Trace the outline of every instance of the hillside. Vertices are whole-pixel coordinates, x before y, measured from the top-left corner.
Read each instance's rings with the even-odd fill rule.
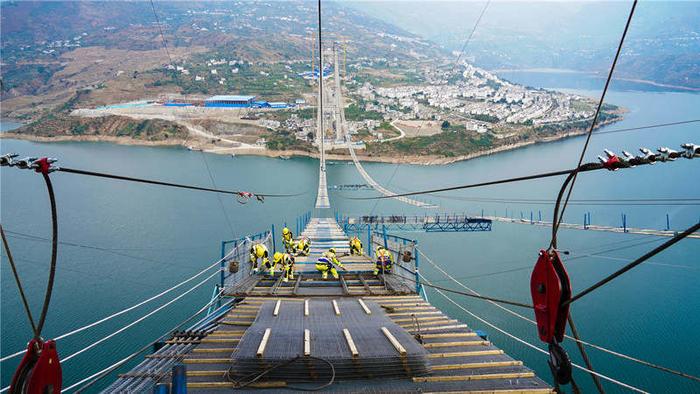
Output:
[[[294,65],[294,71],[309,70],[316,22],[315,9],[312,3],[302,1],[268,2],[197,2],[159,1],[154,3],[169,49],[164,51],[158,24],[149,2],[58,1],[54,2],[2,2],[2,96],[4,116],[36,118],[41,111],[46,111],[70,98],[77,89],[112,89],[112,100],[138,96],[178,92],[212,94],[252,88],[254,94],[273,93],[273,84],[255,84],[255,77],[277,71],[272,65],[287,62]],[[441,56],[441,51],[413,35],[386,23],[335,3],[328,3],[324,9],[324,45],[330,46],[334,41],[342,41],[348,57],[381,57],[403,59],[428,59]],[[191,60],[195,67],[222,57],[236,60],[241,66],[239,75],[229,75],[227,84],[214,83],[196,87],[192,84],[196,70],[188,77],[164,71],[163,66],[171,63],[178,64]],[[97,105],[105,103],[98,93],[88,104]],[[297,95],[305,90],[304,83],[290,87]]]
[[[574,70],[604,75],[608,68],[626,19],[631,2],[595,2],[579,1],[557,2],[527,2],[502,1],[490,3],[469,45],[467,56],[474,64],[489,69],[541,69],[553,68]],[[700,1],[647,1],[638,4],[616,72],[616,77],[652,81],[660,83],[700,89]],[[460,50],[484,6],[484,2],[432,2],[407,1],[404,7],[393,7],[391,2],[363,1],[350,4],[364,12],[400,26],[452,51]]]

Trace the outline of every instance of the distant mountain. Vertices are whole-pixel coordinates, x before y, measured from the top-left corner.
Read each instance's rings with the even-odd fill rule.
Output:
[[[489,69],[559,68],[598,73],[603,73],[608,69],[632,2],[609,1],[605,2],[491,2],[481,21],[467,50],[466,57],[479,66]],[[700,1],[645,1],[638,4],[616,72],[617,77],[648,80],[669,84],[700,88]],[[451,51],[462,47],[486,2],[382,2],[364,1],[351,4],[354,8],[403,28],[432,41]]]
[[[1,13],[3,98],[26,94],[45,93],[55,87],[68,87],[61,83],[75,74],[63,72],[71,60],[85,55],[81,48],[99,48],[115,54],[117,50],[138,51],[162,51],[161,26],[172,56],[176,54],[179,59],[188,54],[184,49],[197,48],[192,52],[213,51],[218,54],[224,52],[236,59],[254,62],[276,62],[282,60],[310,60],[313,48],[312,36],[316,31],[316,2],[304,1],[211,1],[154,1],[160,25],[148,1],[1,1]],[[349,57],[372,57],[429,59],[444,55],[440,49],[415,35],[395,26],[334,2],[324,3],[324,46],[330,46],[334,40],[343,40]],[[163,51],[160,64],[168,64],[169,60]],[[157,52],[151,52],[143,58],[152,59]],[[136,72],[144,68],[131,67]],[[134,53],[134,61],[140,56]]]

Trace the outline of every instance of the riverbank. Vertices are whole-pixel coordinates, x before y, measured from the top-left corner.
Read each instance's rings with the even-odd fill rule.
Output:
[[[595,72],[570,69],[546,68],[537,68],[511,69],[506,68],[502,69],[497,69],[489,70],[490,72],[498,74],[509,73],[526,73],[549,74],[575,74],[598,78],[604,78],[605,76],[599,73]],[[622,81],[659,88],[660,88],[691,92],[700,92],[700,88],[688,86],[663,83],[651,80],[643,79],[619,77],[615,77],[615,80]]]
[[[430,166],[435,165],[445,165],[518,149],[533,145],[554,142],[564,139],[579,136],[585,134],[586,130],[578,129],[574,131],[559,134],[537,140],[520,141],[516,143],[506,144],[500,146],[466,155],[454,157],[427,156],[421,155],[407,155],[395,157],[383,157],[358,154],[358,158],[364,162],[422,165]],[[47,137],[9,132],[0,134],[0,139],[15,139],[47,143],[58,142],[105,142],[123,145],[146,146],[181,146],[187,148],[192,147],[193,139],[170,139],[166,141],[149,141],[123,136],[61,136]],[[318,159],[320,153],[297,150],[271,150],[260,147],[222,147],[210,143],[197,146],[196,150],[223,155],[260,156],[274,158],[305,157]],[[353,161],[349,154],[326,153],[327,160],[340,161]]]

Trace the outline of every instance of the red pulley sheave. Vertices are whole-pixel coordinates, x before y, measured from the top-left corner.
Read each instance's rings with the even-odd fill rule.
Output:
[[[55,341],[51,340],[44,341],[32,339],[29,343],[25,354],[13,376],[9,391],[12,394],[60,394],[62,386],[62,371],[58,355],[56,349]]]
[[[562,304],[571,298],[571,291],[570,280],[557,251],[551,251],[541,250],[531,276],[531,291],[539,337],[545,343],[559,342],[563,341],[569,310],[569,306]]]

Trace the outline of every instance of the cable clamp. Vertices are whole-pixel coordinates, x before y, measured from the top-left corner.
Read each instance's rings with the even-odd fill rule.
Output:
[[[674,150],[667,147],[661,147],[656,150],[660,153],[657,156],[657,160],[661,161],[662,162],[673,161],[678,157],[680,156],[678,152]]]
[[[680,146],[685,150],[680,154],[684,157],[688,159],[691,159],[695,157],[700,157],[700,145],[696,145],[691,143],[685,143]]]
[[[21,169],[27,169],[31,168],[32,163],[38,159],[37,157],[25,157],[25,158],[18,160],[14,161],[9,165],[12,166],[17,167]]]
[[[54,158],[44,157],[34,161],[30,166],[38,173],[47,174],[58,170],[58,168],[51,165],[59,160]]]
[[[18,157],[18,154],[14,153],[9,153],[4,155],[0,156],[0,166],[12,166],[14,162],[14,158]]]
[[[605,153],[608,159],[601,157],[603,156],[598,156],[598,160],[602,163],[604,168],[608,169],[610,171],[614,171],[620,168],[620,165],[623,164],[623,160],[618,157],[615,153],[607,149],[604,149],[604,153]]]
[[[653,153],[650,149],[644,147],[640,147],[639,149],[642,154],[643,155],[637,156],[637,159],[643,164],[648,164],[652,165],[656,162],[657,158],[657,155]]]
[[[252,193],[248,192],[238,192],[236,197],[237,201],[241,204],[246,204],[253,195]]]

